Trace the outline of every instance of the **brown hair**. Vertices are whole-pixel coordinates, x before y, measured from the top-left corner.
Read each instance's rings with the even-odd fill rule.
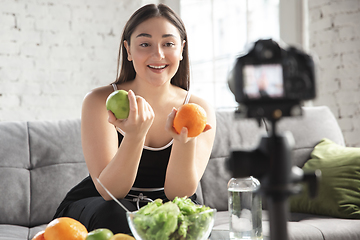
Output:
[[[182,42],[185,40],[185,45],[183,49],[183,58],[180,62],[178,70],[171,80],[171,84],[178,86],[186,90],[190,89],[189,88],[190,76],[189,66],[189,62],[187,42],[187,35],[185,27],[181,19],[172,9],[167,6],[163,4],[149,4],[142,7],[135,12],[130,18],[126,24],[123,31],[119,49],[117,69],[117,74],[115,83],[121,83],[131,81],[135,78],[136,74],[133,63],[127,60],[127,52],[124,43],[125,39],[130,45],[130,38],[132,34],[138,25],[147,20],[154,17],[163,17],[175,26],[179,31]]]

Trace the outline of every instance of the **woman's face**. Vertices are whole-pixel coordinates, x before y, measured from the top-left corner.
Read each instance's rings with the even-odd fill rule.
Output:
[[[185,41],[181,40],[178,29],[166,19],[162,17],[158,17],[149,19],[138,25],[134,32],[132,33],[129,46],[127,41],[124,42],[128,55],[128,60],[133,62],[134,68],[136,72],[136,79],[140,79],[145,80],[154,85],[159,86],[170,81],[177,71],[178,69],[179,63],[182,59],[182,52]]]

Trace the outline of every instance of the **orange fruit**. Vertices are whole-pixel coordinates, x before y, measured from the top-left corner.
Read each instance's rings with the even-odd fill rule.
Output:
[[[74,219],[67,217],[61,217],[56,219],[55,219],[48,224],[45,230],[45,232],[44,236],[46,240],[84,240],[87,236],[88,232],[84,225],[82,224],[78,221]]]
[[[117,233],[119,234],[115,234],[112,238],[109,239],[112,240],[135,240],[135,238],[129,235],[121,233]]]
[[[45,230],[39,232],[31,239],[34,240],[45,240],[44,234],[45,232]]]
[[[197,104],[193,103],[189,103],[181,106],[178,110],[176,114],[173,123],[174,130],[179,134],[184,126],[188,129],[188,137],[195,137],[202,133],[205,127],[207,122],[207,118],[205,110],[200,106]]]

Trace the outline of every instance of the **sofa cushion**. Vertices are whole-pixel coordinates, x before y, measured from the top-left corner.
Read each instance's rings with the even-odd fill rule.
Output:
[[[322,219],[317,218],[307,219],[300,222],[308,226],[302,230],[308,230],[309,226],[320,230],[323,236],[323,239],[330,240],[350,240],[360,239],[360,233],[359,228],[360,224],[360,220],[347,219],[331,218]],[[306,238],[309,239],[311,238]]]
[[[225,168],[225,164],[226,158],[222,157],[220,158],[214,158],[210,159],[211,163],[208,164],[207,169],[203,176],[201,184],[202,188],[203,196],[203,204],[210,207],[215,208],[220,211],[221,210],[228,210],[228,200],[227,184],[231,177],[231,173]]]
[[[317,143],[323,138],[327,138],[342,146],[345,145],[343,136],[340,128],[334,116],[328,107],[324,106],[319,106],[317,107],[303,107],[303,116],[286,118],[281,119],[278,124],[278,132],[292,131],[291,132],[295,140],[295,145],[292,152],[292,162],[301,168],[310,157],[311,152]]]
[[[319,228],[305,222],[291,222],[291,221],[287,223],[288,233],[288,239],[291,240],[295,239],[298,240],[324,240],[323,234]],[[230,220],[229,213],[226,211],[216,212],[216,216],[213,230],[229,230],[229,218]],[[267,210],[263,210],[262,215],[262,230],[263,236],[270,240],[270,229],[269,214]],[[350,228],[346,231],[351,231],[354,230]],[[220,237],[217,239],[225,239]],[[350,239],[356,239],[355,237]],[[337,221],[335,219],[334,223]],[[221,236],[226,236],[225,234]],[[341,237],[337,239],[342,239]],[[337,236],[339,235],[335,233]],[[351,234],[354,235],[356,234]],[[329,238],[324,238],[327,239]]]
[[[29,222],[30,214],[30,182],[30,174],[28,170],[20,168],[2,167],[0,169],[1,182],[0,187],[0,224],[13,224],[25,226],[28,226]]]
[[[254,119],[236,119],[234,111],[216,111],[216,117],[217,123],[216,134],[214,144],[208,165],[200,182],[203,195],[203,204],[215,208],[220,211],[228,209],[227,202],[228,197],[227,188],[227,184],[231,177],[231,173],[226,167],[226,161],[231,151],[237,149],[248,150],[254,148],[259,144],[260,137],[266,133],[265,127],[262,123],[261,127]]]
[[[353,148],[341,146],[325,138],[315,147],[311,155],[311,159],[304,165],[303,170],[307,171],[319,169],[322,171],[322,177],[319,186],[319,190],[317,198],[310,200],[306,191],[299,196],[296,196],[291,199],[291,210],[295,212],[303,212],[343,218],[355,218],[360,219],[360,148]]]
[[[54,215],[57,208],[68,191],[85,177],[88,175],[88,172],[82,152],[80,128],[80,119],[74,120],[46,121],[37,121],[29,122],[29,138],[31,169],[30,173],[31,189],[31,196],[32,198],[30,206],[31,215],[30,222],[30,226],[34,226],[46,223],[50,221]]]
[[[1,224],[0,227],[0,239],[3,240],[21,240],[28,239],[29,235],[29,228],[27,227],[13,225]]]
[[[51,220],[59,204],[70,189],[88,175],[88,171],[84,159],[81,148],[80,126],[80,119],[74,120],[46,121],[16,122],[0,122],[0,145],[0,174],[1,178],[0,191],[0,224],[11,224],[29,227],[47,223]]]
[[[0,125],[0,174],[1,178],[0,191],[0,224],[16,224],[26,226],[28,225],[30,216],[30,174],[28,170],[30,167],[30,161],[28,141],[28,130],[26,122],[1,122]]]

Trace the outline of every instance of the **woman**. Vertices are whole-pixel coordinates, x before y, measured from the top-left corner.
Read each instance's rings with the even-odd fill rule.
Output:
[[[89,231],[99,228],[108,228],[115,233],[119,232],[130,233],[124,210],[116,204],[97,181],[96,178],[131,211],[135,210],[153,199],[161,198],[166,201],[179,197],[190,196],[195,201],[195,191],[206,167],[211,151],[215,134],[215,115],[213,109],[201,98],[189,94],[189,64],[186,31],[180,18],[167,6],[150,4],[139,9],[131,17],[125,26],[122,36],[119,57],[118,78],[112,85],[98,88],[87,94],[83,103],[81,125],[83,150],[86,163],[91,177],[85,179],[71,190],[59,207],[55,217],[68,216],[76,219],[83,223]],[[183,128],[179,135],[173,130],[172,123],[178,107],[188,102],[195,103],[203,107],[207,113],[207,124],[203,132],[198,137],[192,138],[187,137],[187,129]],[[130,105],[129,117],[124,120],[116,119],[112,112],[106,110],[105,103],[109,94],[116,89],[127,90]]]

